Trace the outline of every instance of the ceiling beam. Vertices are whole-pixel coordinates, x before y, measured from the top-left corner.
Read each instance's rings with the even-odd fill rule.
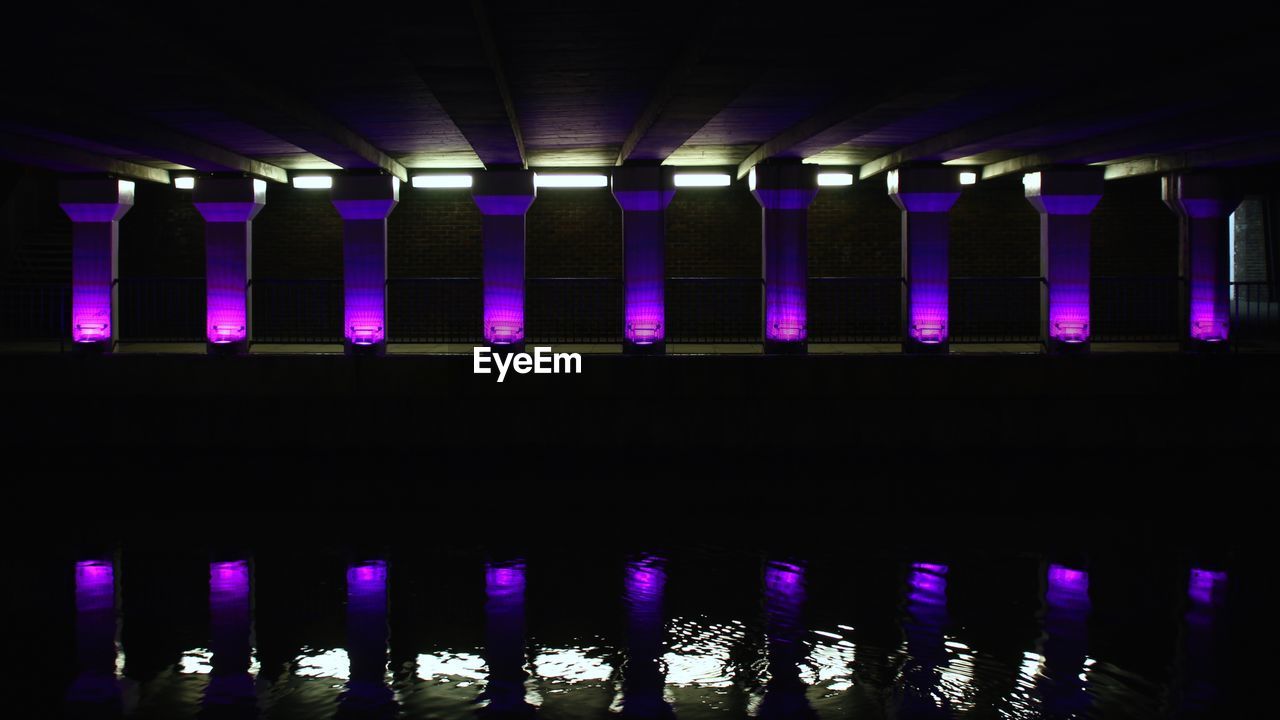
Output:
[[[1098,136],[989,164],[982,168],[982,179],[986,180],[1060,164],[1101,164],[1111,161],[1143,155],[1177,155],[1180,148],[1215,140],[1251,140],[1269,136],[1274,130],[1278,110],[1265,108],[1251,110],[1238,107],[1213,107],[1187,116],[1178,116],[1160,124],[1138,126],[1121,132]]]
[[[854,93],[789,128],[756,148],[737,167],[737,179],[745,177],[753,166],[774,157],[807,157],[903,119],[926,111],[932,107],[971,93],[985,81],[976,76],[951,77],[919,91],[877,92],[864,90]]]
[[[288,174],[283,168],[244,156],[226,149],[180,133],[160,124],[139,117],[111,114],[96,108],[61,105],[44,112],[31,109],[30,105],[6,98],[6,114],[29,127],[52,129],[67,135],[116,147],[160,160],[190,167],[197,171],[241,173],[281,183],[288,183]]]
[[[1107,180],[1202,168],[1213,168],[1236,167],[1280,162],[1280,137],[1271,137],[1258,140],[1193,151],[1134,159],[1105,165],[1104,176]]]
[[[522,167],[528,168],[528,156],[509,84],[506,77],[500,52],[499,52],[484,0],[472,0],[472,7],[484,51],[501,99],[517,149]]]
[[[169,184],[171,175],[165,170],[105,156],[31,137],[0,131],[0,156],[17,163],[35,166],[62,173],[103,173],[124,178]]]

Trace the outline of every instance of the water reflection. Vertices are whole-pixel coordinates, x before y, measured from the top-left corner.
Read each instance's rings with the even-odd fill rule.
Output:
[[[208,718],[249,718],[257,715],[255,681],[250,671],[252,660],[252,623],[251,566],[246,560],[210,563],[209,588],[210,630],[209,681],[202,698],[202,716]]]
[[[75,624],[77,673],[66,695],[67,714],[74,717],[112,717],[122,713],[123,706],[119,674],[119,623],[115,563],[109,560],[85,560],[75,564]]]
[[[485,641],[485,657],[488,667],[487,685],[482,695],[482,713],[501,716],[533,716],[535,708],[526,700],[526,677],[525,576],[524,561],[512,561],[489,563],[486,568]]]
[[[1092,662],[1088,656],[1088,622],[1092,607],[1089,592],[1089,576],[1087,571],[1051,563],[1047,571],[1044,606],[1041,672],[1038,687],[1045,714],[1051,717],[1062,718],[1080,717],[1087,714],[1092,702],[1087,685],[1087,671]]]
[[[377,560],[354,564],[347,569],[347,653],[349,669],[345,690],[339,702],[339,717],[393,717],[396,713],[395,702],[387,681],[388,645],[389,634],[388,625],[387,567],[384,561]]]
[[[906,639],[906,663],[902,673],[902,686],[899,701],[901,714],[905,717],[947,717],[951,715],[948,698],[938,691],[939,673],[947,661],[946,632],[950,624],[947,602],[947,576],[949,569],[947,565],[920,562],[912,565],[907,577],[907,600],[903,628]]]
[[[1227,573],[1222,571],[1194,568],[1189,573],[1187,607],[1184,617],[1184,654],[1185,660],[1182,697],[1178,713],[1183,716],[1209,716],[1219,700],[1219,692],[1222,682],[1215,659],[1222,656],[1225,644],[1222,625],[1217,618],[1226,605]]]
[[[663,593],[666,581],[665,562],[661,557],[644,556],[627,563],[625,567],[623,599],[627,615],[627,657],[623,672],[622,716],[636,718],[674,718],[674,712],[664,697],[665,678],[661,660],[664,646],[664,621],[662,609]]]
[[[759,718],[805,718],[815,716],[806,696],[806,684],[801,677],[800,667],[807,655],[806,630],[802,620],[802,612],[805,600],[805,586],[804,567],[794,563],[775,561],[765,565],[764,580],[764,603],[768,666],[768,678],[758,712]]]

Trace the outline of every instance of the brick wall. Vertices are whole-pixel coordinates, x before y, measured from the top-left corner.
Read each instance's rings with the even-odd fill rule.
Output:
[[[673,277],[761,277],[761,209],[743,182],[734,184],[729,188],[688,188],[677,192],[666,213],[667,243],[666,247],[667,273]]]
[[[1243,282],[1267,281],[1267,266],[1266,239],[1264,221],[1264,206],[1265,198],[1261,196],[1246,196],[1234,213],[1234,251],[1233,263],[1235,280]]]

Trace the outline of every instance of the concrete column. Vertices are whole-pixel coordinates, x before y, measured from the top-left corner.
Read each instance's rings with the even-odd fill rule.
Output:
[[[483,276],[484,294],[484,339],[488,345],[519,351],[523,348],[525,336],[524,317],[525,277],[525,215],[536,197],[533,171],[505,170],[476,173],[473,182],[473,198],[482,214]]]
[[[887,182],[890,197],[902,210],[902,272],[905,282],[902,292],[903,352],[914,353],[949,351],[949,212],[960,195],[959,176],[954,169],[942,167],[919,167],[889,171]]]
[[[662,354],[665,350],[665,211],[675,194],[672,169],[668,167],[628,167],[615,169],[612,178],[612,192],[623,212],[624,332],[624,352]]]
[[[1240,197],[1227,179],[1219,175],[1201,174],[1176,174],[1164,178],[1162,182],[1163,199],[1178,215],[1180,223],[1180,272],[1182,283],[1183,344],[1187,349],[1202,350],[1225,345],[1230,332],[1230,294],[1229,217],[1239,203]]]
[[[199,178],[193,192],[193,203],[205,221],[206,265],[206,335],[208,352],[242,354],[247,352],[251,337],[251,267],[252,247],[251,230],[252,220],[265,205],[266,186],[264,181],[250,178],[210,178]]]
[[[807,351],[807,211],[818,190],[817,179],[818,165],[792,164],[761,165],[752,169],[749,181],[751,192],[762,208],[762,255],[765,292],[763,320],[764,345],[766,353],[803,353]]]
[[[132,206],[134,201],[134,182],[112,179],[63,179],[59,186],[59,205],[73,222],[72,251],[72,303],[71,326],[72,340],[80,349],[105,352],[113,351],[117,338],[118,222]]]
[[[1044,171],[1026,174],[1023,179],[1025,196],[1040,214],[1040,243],[1041,275],[1046,281],[1041,287],[1041,338],[1049,352],[1088,351],[1091,336],[1090,311],[1090,281],[1091,213],[1101,199],[1104,181],[1101,168],[1081,168]]]
[[[347,354],[384,354],[386,347],[386,289],[387,267],[386,256],[387,218],[398,202],[399,180],[394,176],[371,175],[342,175],[334,178],[331,200],[344,221],[343,242],[344,284],[344,347]]]

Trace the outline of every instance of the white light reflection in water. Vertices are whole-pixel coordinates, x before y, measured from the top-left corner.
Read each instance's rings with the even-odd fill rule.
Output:
[[[580,649],[574,648],[543,648],[534,659],[535,676],[553,682],[570,684],[603,682],[611,677],[613,670],[600,656],[606,652],[604,648],[585,647]]]
[[[197,674],[202,675],[211,673],[213,651],[205,648],[192,648],[184,652],[176,667],[177,672],[183,674]],[[261,667],[255,655],[251,660],[248,673],[256,677]]]
[[[300,656],[296,659],[294,667],[294,674],[301,677],[330,678],[340,680],[347,680],[350,667],[350,663],[346,649],[336,648],[328,650],[317,650],[304,647]]]
[[[667,670],[666,684],[670,687],[728,688],[733,685],[733,670],[730,662],[730,653],[734,646],[744,644],[746,637],[744,624],[735,620],[724,624],[710,623],[704,624],[698,620],[678,617],[672,619],[668,632],[669,651],[663,657]]]
[[[478,654],[466,653],[437,652],[429,654],[418,654],[417,659],[418,677],[423,680],[433,680],[443,684],[453,681],[460,687],[466,687],[477,681],[484,681],[487,669],[483,657]]]

